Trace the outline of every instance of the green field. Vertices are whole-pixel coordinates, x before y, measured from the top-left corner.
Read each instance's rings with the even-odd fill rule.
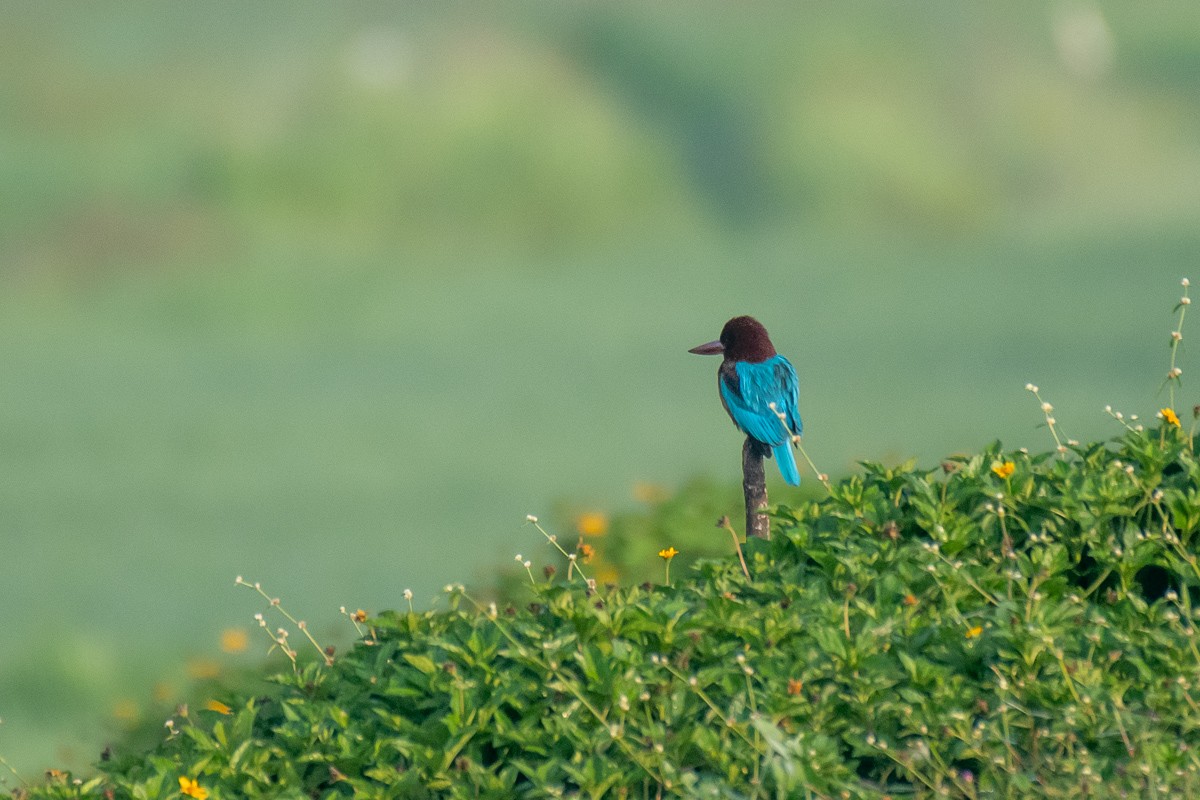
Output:
[[[27,771],[53,763],[87,764],[112,730],[114,703],[145,709],[156,679],[182,686],[185,659],[215,656],[221,629],[247,624],[259,605],[232,584],[236,574],[260,581],[324,631],[342,630],[337,607],[397,608],[407,586],[425,603],[448,581],[489,583],[495,564],[534,550],[524,514],[593,509],[633,508],[635,482],[675,487],[698,473],[736,482],[741,443],[715,397],[714,363],[685,353],[736,313],[756,314],[799,370],[807,449],[822,469],[838,475],[860,458],[930,462],[1000,437],[1011,447],[1049,444],[1025,382],[1038,382],[1068,435],[1086,441],[1117,433],[1103,405],[1150,417],[1158,406],[1179,279],[1195,271],[1200,244],[1200,9],[1171,3],[1152,16],[1112,2],[1073,10],[1018,3],[975,11],[944,1],[909,10],[864,1],[819,12],[623,5],[549,8],[519,3],[471,13],[414,4],[374,10],[232,4],[141,9],[8,7],[0,38],[0,492],[0,754]],[[1184,343],[1184,389],[1198,366]]]

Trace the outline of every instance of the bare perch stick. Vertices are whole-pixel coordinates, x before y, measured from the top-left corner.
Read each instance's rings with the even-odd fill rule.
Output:
[[[761,512],[767,507],[768,501],[765,479],[764,463],[765,449],[760,443],[748,436],[743,447],[743,483],[746,512],[746,535],[770,539],[770,530],[769,517]]]

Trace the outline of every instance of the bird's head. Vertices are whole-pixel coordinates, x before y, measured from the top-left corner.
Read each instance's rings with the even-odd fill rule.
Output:
[[[723,328],[719,340],[700,345],[689,350],[689,352],[702,355],[723,354],[726,359],[733,361],[762,362],[776,355],[776,351],[764,326],[751,316],[739,316],[728,321]]]

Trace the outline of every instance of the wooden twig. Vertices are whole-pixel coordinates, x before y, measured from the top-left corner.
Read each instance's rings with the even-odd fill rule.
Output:
[[[754,536],[770,540],[770,528],[769,517],[763,512],[767,506],[768,500],[765,479],[764,458],[766,454],[765,446],[748,436],[743,447],[743,483],[746,513],[746,528],[747,536]]]

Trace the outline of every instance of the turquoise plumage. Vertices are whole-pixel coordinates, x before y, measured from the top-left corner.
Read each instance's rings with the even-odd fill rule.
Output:
[[[798,410],[798,380],[793,367],[785,357],[776,355],[762,362],[754,363],[745,361],[733,362],[732,372],[722,369],[719,373],[719,391],[724,406],[737,427],[752,438],[770,447],[784,480],[791,485],[799,485],[800,478],[792,447],[792,435],[801,435],[802,425]]]

